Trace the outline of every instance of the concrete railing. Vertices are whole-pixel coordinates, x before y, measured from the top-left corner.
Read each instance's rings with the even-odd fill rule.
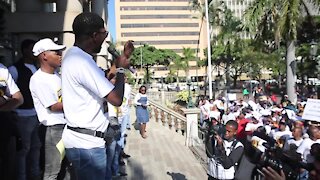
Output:
[[[160,102],[161,101],[154,100],[148,92],[148,100],[150,104],[150,120],[154,120],[157,122],[162,124],[163,126],[173,130],[178,133],[177,134],[177,135],[181,135],[186,137],[185,141],[185,145],[187,146],[191,146],[195,145],[200,142],[198,136],[198,115],[200,110],[196,108],[192,109],[182,109],[183,113],[184,111],[184,116],[179,113],[167,107]],[[132,95],[135,96],[135,92],[132,92]]]

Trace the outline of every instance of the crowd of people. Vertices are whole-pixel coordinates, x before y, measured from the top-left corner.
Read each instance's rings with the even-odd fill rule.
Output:
[[[202,97],[199,101],[199,107],[201,111],[200,120],[201,129],[206,133],[205,141],[209,167],[208,172],[209,179],[249,179],[260,175],[265,177],[265,179],[320,179],[320,119],[308,120],[301,119],[306,105],[306,101],[299,101],[295,104],[291,103],[285,94],[281,100],[272,100],[271,96],[266,95],[261,88],[251,97],[248,97],[250,93],[245,90],[241,99],[228,101],[223,97],[219,97],[215,99],[209,99]],[[258,158],[254,156],[258,154]],[[273,160],[272,163],[268,161]]]
[[[49,38],[45,38],[38,41],[27,39],[21,43],[21,50],[22,58],[16,63],[8,68],[0,64],[0,112],[2,123],[0,131],[0,179],[7,180],[16,179],[20,180],[55,179],[87,179],[108,180],[115,177],[128,175],[119,168],[126,164],[122,159],[131,157],[124,152],[126,132],[131,127],[130,116],[130,103],[131,87],[126,81],[125,72],[130,66],[130,57],[134,49],[132,41],[128,41],[124,46],[124,52],[112,62],[111,68],[105,71],[96,65],[94,55],[100,52],[101,46],[108,34],[105,28],[105,24],[102,18],[94,13],[85,12],[78,15],[74,20],[72,26],[75,37],[74,46],[70,47],[62,58],[62,53],[67,46],[57,44]],[[144,115],[148,102],[145,94],[146,88],[141,86],[140,91],[142,95],[136,99],[136,105],[142,107],[141,113],[144,118],[137,118],[141,124],[141,137],[146,138],[145,128],[148,120]]]

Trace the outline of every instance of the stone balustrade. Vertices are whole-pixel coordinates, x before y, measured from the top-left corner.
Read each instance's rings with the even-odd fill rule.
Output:
[[[150,120],[153,120],[167,128],[171,129],[176,132],[177,132],[177,135],[181,135],[185,137],[185,145],[188,146],[194,146],[200,143],[200,141],[198,135],[198,116],[200,112],[199,108],[187,109],[183,108],[182,111],[184,113],[183,115],[167,107],[162,103],[161,103],[160,99],[166,99],[162,97],[158,97],[165,94],[158,92],[158,94],[149,94],[149,91],[148,94],[148,99],[150,106],[149,105],[150,111],[149,110],[150,116]],[[132,92],[132,95],[135,96],[135,92]],[[153,95],[155,95],[155,98],[153,98]]]

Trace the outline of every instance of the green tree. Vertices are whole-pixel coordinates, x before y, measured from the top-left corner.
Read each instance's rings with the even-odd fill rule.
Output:
[[[177,76],[175,76],[177,83],[178,86],[179,84],[179,70],[186,69],[186,65],[184,61],[183,61],[181,57],[177,57],[179,58],[174,59],[172,63],[169,66],[170,74],[173,74],[171,75],[175,74]]]
[[[172,50],[170,50],[158,49],[153,46],[150,46],[146,44],[142,46],[139,46],[141,47],[135,49],[131,57],[131,62],[134,67],[138,67],[142,68],[145,67],[146,72],[145,77],[145,81],[148,85],[149,84],[151,76],[149,68],[152,66],[157,65],[161,65],[168,66],[174,59],[178,58],[178,55]]]
[[[191,80],[190,73],[190,67],[189,62],[193,60],[196,60],[195,54],[194,50],[189,47],[187,48],[183,47],[183,50],[181,60],[184,65],[183,66],[185,67],[187,80]]]
[[[263,38],[263,33],[269,31],[273,32],[274,38],[274,44],[278,46],[282,40],[286,45],[286,70],[287,93],[291,101],[294,102],[296,101],[295,87],[294,77],[295,73],[295,45],[297,38],[297,27],[303,14],[301,13],[306,12],[307,15],[311,15],[307,5],[304,0],[255,0],[252,4],[246,11],[245,15],[246,19],[246,27],[249,31],[254,33],[256,36],[256,38]],[[318,7],[319,5],[319,0],[311,0],[307,1],[312,3]]]

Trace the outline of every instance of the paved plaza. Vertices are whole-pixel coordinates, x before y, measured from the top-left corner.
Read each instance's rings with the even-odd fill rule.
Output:
[[[124,151],[132,156],[126,160],[126,171],[129,175],[125,179],[134,180],[202,180],[207,179],[206,171],[189,148],[185,144],[185,137],[166,127],[165,127],[151,119],[147,126],[147,132],[148,138],[144,139],[140,136],[138,126],[132,125],[131,130],[126,132],[128,133],[127,144]],[[131,122],[135,122],[135,108],[132,106],[131,118]]]

